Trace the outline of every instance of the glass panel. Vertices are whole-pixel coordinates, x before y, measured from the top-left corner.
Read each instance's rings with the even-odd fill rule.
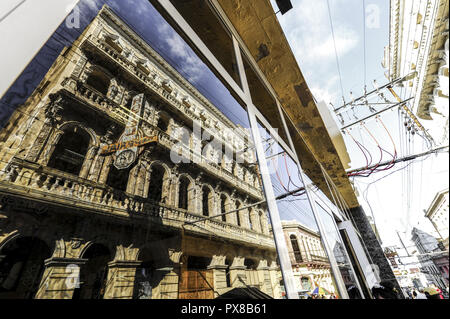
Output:
[[[333,298],[339,296],[331,270],[331,266],[325,251],[311,205],[304,187],[297,164],[272,137],[262,125],[258,122],[267,162],[270,172],[270,176],[277,202],[278,210],[281,218],[294,275],[294,280],[300,298]],[[311,280],[305,281],[305,276]],[[321,275],[317,274],[321,268]]]
[[[245,54],[241,50],[241,55],[243,59],[244,68],[246,73],[247,80],[253,104],[259,110],[271,127],[278,130],[278,133],[283,141],[288,145],[289,144],[280,115],[276,101],[272,95],[269,92],[258,75],[257,74],[252,67]]]
[[[240,78],[237,65],[232,37],[230,33],[223,24],[211,7],[208,0],[185,0],[181,1],[177,0],[170,0],[172,4],[183,17],[194,31],[207,46],[212,53],[232,77],[237,84],[241,86]]]
[[[79,28],[64,22],[0,101],[11,109],[4,117],[5,126],[0,129],[0,200],[12,231],[22,232],[33,227],[33,220],[17,220],[18,213],[42,215],[42,226],[49,230],[45,245],[34,233],[22,240],[11,240],[0,253],[5,259],[0,260],[0,286],[0,298],[10,296],[45,298],[204,299],[239,295],[248,285],[271,297],[283,298],[281,275],[251,135],[243,127],[248,126],[248,116],[244,106],[232,96],[222,83],[147,0],[131,1],[108,0],[104,1],[82,1],[73,13],[80,16]],[[70,265],[61,272],[61,262]],[[67,259],[59,253],[65,247]],[[122,275],[129,279],[124,287]],[[43,261],[53,258],[56,263]]]
[[[368,287],[367,283],[364,278],[363,270],[362,270],[349,238],[347,233],[346,230],[340,230],[341,237],[344,243],[345,247],[347,251],[357,278],[364,295],[365,299],[371,299],[370,287]]]
[[[349,260],[346,253],[345,247],[339,235],[339,232],[333,218],[321,205],[317,203],[317,207],[320,218],[324,228],[324,235],[331,250],[331,252],[336,260],[339,271],[350,299],[361,299],[361,295],[358,286],[354,273]]]

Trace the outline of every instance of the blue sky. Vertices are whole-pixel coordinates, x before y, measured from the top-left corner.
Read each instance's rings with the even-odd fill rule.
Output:
[[[429,221],[424,218],[423,210],[431,204],[435,194],[448,186],[448,153],[427,158],[426,161],[411,164],[412,175],[411,205],[409,213],[406,206],[406,182],[402,181],[405,170],[386,176],[405,165],[401,164],[388,172],[376,174],[372,177],[355,179],[358,192],[362,195],[369,184],[383,177],[383,179],[370,186],[367,198],[371,206],[360,195],[359,200],[368,215],[372,210],[383,241],[385,245],[400,245],[396,231],[400,231],[402,238],[410,245],[410,231],[413,225],[436,235]],[[331,102],[335,107],[342,106],[342,95],[331,29],[327,0],[292,0],[294,8],[285,15],[277,14],[278,18],[306,80],[317,101]],[[356,98],[364,93],[364,39],[363,0],[329,0],[331,15],[334,29],[345,100],[349,102],[350,90]],[[368,90],[374,89],[371,84],[375,78],[379,84],[387,83],[381,63],[384,53],[384,47],[389,44],[389,0],[366,0],[366,66]],[[397,111],[384,113],[382,120],[392,136],[400,156],[407,155],[401,151],[400,143],[399,123]],[[367,128],[375,135],[383,148],[393,154],[394,147],[387,133],[378,122],[373,120],[366,123]],[[363,128],[355,126],[350,133],[368,148],[374,158],[374,164],[381,158],[375,143]],[[344,137],[351,160],[352,169],[365,166],[365,158],[348,135]],[[413,148],[412,153],[418,153],[426,149],[422,140],[417,137],[412,140]],[[271,0],[274,10],[278,12],[275,1]],[[384,160],[389,159],[388,155],[384,153]]]
[[[70,45],[93,19],[105,3],[111,8],[166,60],[205,96],[236,124],[240,124],[244,127],[249,127],[247,114],[224,86],[177,33],[167,23],[147,0],[82,0],[78,5],[81,14],[80,28],[69,28],[63,23],[42,49],[16,83],[5,95],[1,100],[2,105],[9,105],[7,112],[3,111],[0,115],[0,125],[8,118],[12,110],[24,101],[39,83],[64,46]]]
[[[179,36],[170,27],[146,0],[84,0],[80,3],[81,13],[81,28],[68,30],[63,24],[35,58],[13,87],[2,99],[0,122],[8,118],[12,109],[23,102],[38,84],[63,47],[70,44],[90,22],[105,2],[124,19],[155,49],[184,76],[227,115],[232,121],[248,128],[248,122],[246,114],[229,93]],[[324,101],[339,107],[341,100],[341,91],[326,0],[293,0],[294,9],[283,16],[278,13],[278,18],[310,88],[318,101]],[[329,0],[341,72],[344,95],[348,102],[351,89],[357,97],[363,93],[364,81],[364,65],[363,0]],[[368,197],[383,238],[387,244],[398,244],[395,230],[404,228],[403,221],[406,217],[400,171],[370,187]],[[428,222],[424,220],[422,210],[428,206],[436,192],[448,185],[448,154],[426,162],[413,165],[415,170],[411,224],[417,225],[426,230],[432,230]],[[371,20],[366,30],[366,39],[367,81],[370,89],[370,80],[377,79],[378,83],[385,83],[384,70],[381,65],[384,47],[388,44],[389,18],[389,0],[366,0],[366,7],[369,11],[365,18],[372,18],[375,14],[375,28]],[[380,143],[387,149],[393,152],[391,143],[386,134],[377,123],[371,122],[366,125],[380,138]],[[346,136],[348,150],[352,160],[352,168],[364,166],[364,158]],[[391,132],[398,147],[399,137],[396,127],[398,120],[395,112],[387,115],[382,119],[388,127],[393,128]],[[364,131],[356,129],[352,132],[375,155],[378,150]],[[384,175],[377,175],[373,178],[365,179],[357,183],[361,194],[369,183]],[[366,211],[370,213],[370,208],[364,200],[359,198]],[[419,139],[415,147],[419,151],[424,148]]]

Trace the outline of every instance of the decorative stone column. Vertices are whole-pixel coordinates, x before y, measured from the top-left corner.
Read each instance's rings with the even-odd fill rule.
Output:
[[[140,266],[141,262],[137,259],[139,248],[125,247],[121,245],[116,247],[116,255],[113,261],[108,263],[108,273],[106,282],[107,282],[105,289],[104,299],[131,299],[133,298],[136,269]]]
[[[38,291],[35,296],[35,299],[72,299],[74,291],[80,284],[80,272],[81,268],[87,261],[87,259],[75,258],[63,258],[53,257],[44,261],[46,269],[43,274],[41,282]]]
[[[229,269],[230,269],[230,275],[231,285],[233,288],[240,287],[245,287],[246,279],[247,281],[246,274],[246,268],[248,268],[244,265],[245,259],[244,257],[235,257],[232,264]]]
[[[169,260],[167,265],[159,265],[158,268],[163,270],[167,272],[162,279],[157,287],[152,290],[153,299],[178,299],[178,290],[179,280],[181,273],[181,262],[182,252],[169,249]]]
[[[212,258],[211,263],[207,268],[208,270],[212,270],[213,272],[213,286],[215,291],[219,294],[221,294],[229,290],[227,284],[226,272],[228,267],[225,263],[226,257],[227,256],[214,255]]]
[[[266,260],[261,260],[257,268],[258,276],[260,280],[261,288],[262,291],[267,294],[271,296],[273,296],[273,292],[270,274],[270,270],[268,266],[268,261]]]
[[[250,229],[249,217],[249,213],[248,209],[244,209],[237,212],[240,214],[240,218],[241,226],[242,227],[246,229]],[[243,203],[241,207],[241,208],[249,205],[247,204],[249,203]]]
[[[115,260],[108,263],[108,271],[107,282],[108,284],[105,291],[104,299],[132,299],[133,297],[136,272],[137,268],[141,265],[141,261],[135,261]]]
[[[81,169],[79,176],[81,178],[87,178],[95,159],[96,158],[99,151],[99,147],[94,145],[90,144],[89,149],[86,155],[86,157]]]
[[[268,235],[270,234],[269,227],[269,222],[268,218],[266,214],[267,213],[263,211],[260,218],[261,218],[261,222],[262,232],[264,235]]]
[[[281,273],[279,267],[276,262],[277,261],[272,261],[269,267],[269,271],[271,284],[273,292],[273,297],[276,299],[282,298],[281,292],[280,281],[282,278]]]
[[[258,212],[253,209],[251,209],[250,212],[250,219],[252,223],[252,229],[257,232],[260,233],[262,232],[261,228],[261,224]]]

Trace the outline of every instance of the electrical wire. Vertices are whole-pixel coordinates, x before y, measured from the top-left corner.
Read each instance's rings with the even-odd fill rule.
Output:
[[[342,78],[340,66],[337,49],[336,41],[335,36],[333,23],[332,19],[330,6],[329,1],[330,0],[327,0],[328,13],[330,22],[332,35],[334,47],[336,61],[338,73],[339,75],[340,83],[342,98],[344,98],[344,92]]]

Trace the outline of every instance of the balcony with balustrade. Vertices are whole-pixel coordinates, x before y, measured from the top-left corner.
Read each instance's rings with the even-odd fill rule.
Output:
[[[247,245],[274,250],[274,242],[271,236],[222,221],[220,216],[205,221],[203,216],[172,206],[154,202],[148,199],[116,190],[106,185],[97,183],[45,166],[40,165],[23,159],[13,158],[8,167],[5,171],[0,172],[0,193],[13,197],[26,198],[30,201],[42,202],[48,205],[59,207],[71,208],[84,213],[90,213],[110,216],[124,221],[141,218],[155,225],[178,231],[184,230],[185,234],[192,234],[197,236],[218,237],[237,243],[243,243]],[[195,222],[195,225],[185,225],[183,224]]]

